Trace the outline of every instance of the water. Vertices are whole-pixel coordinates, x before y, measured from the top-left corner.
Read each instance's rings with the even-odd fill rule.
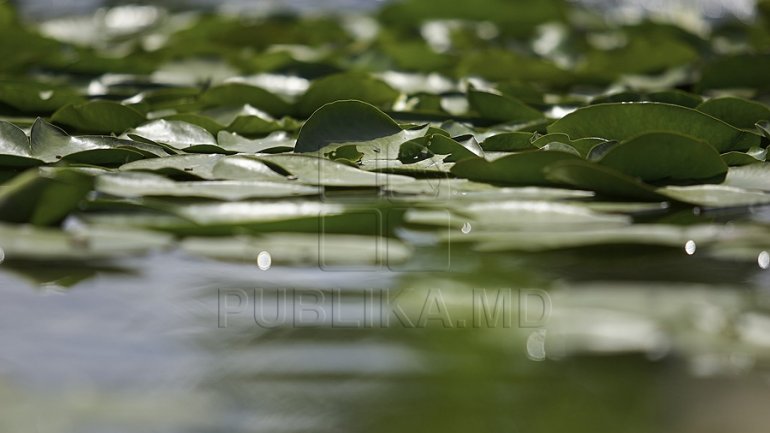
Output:
[[[585,251],[531,255],[501,254],[483,256],[454,248],[449,271],[396,273],[385,269],[336,272],[321,269],[222,263],[171,252],[84,268],[50,264],[42,275],[35,267],[5,263],[0,274],[0,348],[1,431],[75,432],[94,431],[371,431],[436,430],[450,432],[481,428],[493,431],[703,431],[762,431],[770,418],[760,403],[770,394],[765,377],[770,319],[765,313],[770,277],[756,264],[723,263],[672,250]],[[492,326],[471,311],[481,292],[489,306],[510,295],[508,310]],[[279,321],[274,314],[284,295],[290,311]],[[66,289],[57,283],[64,275],[83,279]]]
[[[770,359],[770,278],[767,252],[758,252],[756,263],[719,260],[700,254],[697,244],[687,242],[679,248],[600,248],[526,254],[470,252],[458,243],[448,251],[424,243],[409,271],[384,267],[347,270],[282,266],[265,250],[254,263],[233,264],[191,257],[177,251],[158,252],[146,257],[79,265],[71,263],[26,264],[0,263],[0,432],[204,432],[397,431],[616,432],[765,432],[770,419],[764,404],[770,395],[767,373]],[[89,11],[102,2],[45,2],[38,0],[22,3],[30,17]],[[369,8],[372,2],[335,2],[336,6]],[[501,305],[497,323],[488,317],[496,312],[477,307]],[[456,236],[475,230],[467,223]]]

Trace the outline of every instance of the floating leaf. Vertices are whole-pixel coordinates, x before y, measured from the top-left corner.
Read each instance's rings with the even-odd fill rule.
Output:
[[[277,154],[273,155],[258,156],[259,160],[279,167],[292,175],[297,177],[300,182],[310,185],[347,187],[378,187],[389,184],[410,182],[414,180],[410,177],[369,172],[352,167],[346,164],[315,156],[292,154]]]
[[[732,97],[723,97],[709,100],[698,106],[698,110],[705,113],[722,120],[735,127],[745,129],[753,129],[756,123],[763,120],[770,120],[770,108],[761,103],[740,98]]]
[[[307,234],[275,233],[258,236],[244,236],[221,238],[189,238],[182,241],[181,248],[188,253],[220,260],[257,263],[259,254],[264,251],[269,252],[272,265],[285,266],[317,266],[322,268],[328,266],[380,266],[385,263],[389,265],[403,262],[411,256],[411,249],[399,240],[366,236],[327,234]]]
[[[658,189],[657,192],[677,201],[705,207],[720,208],[741,207],[770,204],[770,194],[747,190],[725,185],[697,185],[693,186],[670,186]]]
[[[70,127],[81,132],[100,134],[107,134],[112,133],[119,134],[144,122],[146,117],[135,109],[119,103],[105,100],[97,100],[84,103],[67,105],[54,113],[51,118],[52,122]]]
[[[81,103],[84,98],[80,95],[74,89],[63,86],[53,84],[24,81],[8,81],[4,80],[0,82],[0,103],[5,104],[22,112],[38,115],[51,113],[68,104],[74,104]]]
[[[294,152],[315,152],[331,144],[338,144],[352,142],[362,142],[390,136],[400,133],[402,129],[387,115],[372,105],[359,101],[348,100],[335,102],[325,105],[316,111],[307,121],[300,131]]]
[[[194,197],[233,201],[255,198],[270,198],[315,195],[319,194],[319,189],[295,183],[254,180],[200,181],[187,181],[177,182],[158,175],[143,173],[121,173],[98,176],[96,183],[96,191],[120,197],[134,197],[138,198],[155,196],[168,197]]]
[[[333,75],[314,81],[297,103],[297,109],[301,115],[308,116],[326,104],[342,100],[355,100],[362,101],[382,109],[390,109],[399,95],[397,91],[381,80],[362,74],[347,73]]]
[[[533,134],[524,132],[507,132],[493,135],[487,138],[480,143],[483,150],[489,152],[497,151],[500,152],[510,152],[526,150],[532,150],[533,148],[531,140]]]
[[[133,256],[168,247],[172,244],[172,237],[160,233],[135,230],[123,227],[119,230],[98,228],[63,230],[36,227],[25,225],[14,225],[0,224],[0,237],[6,260],[10,262],[25,261],[33,261],[47,264],[54,260],[85,261]]]
[[[274,153],[293,151],[296,140],[287,133],[282,131],[277,131],[263,138],[255,139],[250,139],[239,136],[237,133],[222,131],[217,136],[217,141],[220,147],[226,150],[242,153],[259,153],[263,152]]]
[[[746,150],[753,146],[759,145],[759,137],[754,134],[742,131],[708,115],[692,109],[674,105],[655,103],[629,103],[627,104],[600,104],[579,109],[550,125],[547,130],[552,133],[564,133],[574,138],[601,137],[610,140],[625,140],[651,131],[676,133],[689,136],[708,143],[721,152],[733,150]]]
[[[765,161],[767,154],[767,148],[753,147],[746,152],[740,152],[734,151],[725,153],[721,155],[724,162],[729,166],[739,166],[753,164]]]
[[[121,171],[144,171],[153,172],[179,178],[215,179],[212,172],[215,166],[223,156],[221,155],[174,155],[163,158],[150,159],[132,162],[119,167]]]
[[[21,129],[9,122],[0,121],[0,165],[7,167],[30,167],[39,165],[44,162],[37,158],[32,157],[31,152],[31,145],[29,139]]]
[[[132,130],[126,133],[130,137],[137,136],[155,143],[159,143],[171,146],[172,148],[189,151],[196,151],[196,147],[204,149],[220,150],[225,153],[224,149],[219,148],[213,135],[203,128],[183,121],[165,120],[161,119],[147,123]]]
[[[665,201],[666,197],[656,192],[654,188],[620,172],[588,161],[570,160],[553,163],[545,168],[546,178],[555,183],[573,186],[582,189],[594,191],[598,194],[605,196],[617,198],[647,201]]]
[[[683,135],[668,133],[651,132],[622,142],[608,150],[598,162],[602,165],[612,168],[620,172],[647,182],[663,181],[694,180],[721,182],[727,172],[727,167],[718,153],[712,147],[705,143]]]
[[[505,184],[547,186],[553,184],[545,178],[544,168],[555,162],[564,160],[579,159],[579,157],[571,153],[542,151],[528,151],[502,157],[490,162],[482,158],[464,160],[455,164],[450,171],[454,175],[476,181]]]
[[[146,158],[163,156],[167,154],[160,146],[115,138],[108,136],[69,136],[65,132],[41,119],[37,119],[32,127],[30,135],[31,156],[44,162],[51,163],[63,160],[85,163],[108,165],[117,165]]]
[[[475,111],[483,118],[501,122],[505,122],[509,121],[522,123],[540,119],[544,117],[543,113],[512,97],[474,90],[468,90],[468,99],[471,109]]]
[[[737,167],[731,167],[728,172],[724,184],[730,186],[755,190],[770,191],[770,166],[766,163],[759,163],[755,160],[754,164]]]
[[[54,224],[60,221],[72,211],[76,209],[79,203],[92,188],[93,182],[92,176],[74,170],[46,168],[40,168],[27,171],[13,179],[0,190],[0,221],[16,223],[28,223],[41,226]]]
[[[291,105],[279,97],[261,88],[243,83],[227,83],[221,85],[215,86],[208,89],[201,95],[200,100],[205,106],[238,106],[249,105],[269,113],[274,116],[283,116],[291,113]]]
[[[698,85],[699,90],[746,88],[759,89],[767,89],[769,85],[766,78],[766,71],[770,70],[770,54],[750,54],[746,53],[718,57],[704,66],[702,70],[702,75]]]

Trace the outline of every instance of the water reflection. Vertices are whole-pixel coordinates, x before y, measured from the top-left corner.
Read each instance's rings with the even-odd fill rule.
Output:
[[[118,426],[124,431],[143,431],[165,425],[165,431],[194,432],[206,428],[238,432],[272,431],[397,431],[421,429],[451,432],[478,429],[530,432],[695,430],[701,419],[695,412],[722,402],[724,389],[730,392],[730,405],[745,404],[745,417],[731,419],[727,426],[747,432],[770,421],[751,401],[770,392],[751,378],[767,371],[769,320],[758,290],[764,286],[761,279],[740,280],[736,275],[751,275],[746,266],[682,254],[681,249],[628,249],[598,254],[589,248],[578,254],[483,254],[461,249],[452,250],[453,262],[463,263],[449,272],[335,272],[274,266],[266,273],[253,264],[234,265],[170,254],[125,262],[136,273],[113,273],[106,268],[90,270],[90,277],[75,283],[67,293],[43,296],[30,288],[37,286],[7,271],[0,273],[0,300],[5,309],[0,318],[0,346],[11,349],[0,357],[5,380],[0,385],[0,403],[4,409],[23,396],[26,405],[43,411],[20,411],[2,421],[10,432],[33,420],[39,431],[85,431]],[[307,320],[264,327],[255,321],[254,308],[274,305],[275,298],[253,296],[258,287],[276,295],[290,289],[302,295],[286,297]],[[244,305],[230,304],[228,326],[221,325],[222,289],[248,292]],[[522,294],[537,294],[522,309]],[[696,283],[724,272],[709,284]],[[369,323],[356,315],[371,314]],[[737,373],[736,380],[719,379]]]

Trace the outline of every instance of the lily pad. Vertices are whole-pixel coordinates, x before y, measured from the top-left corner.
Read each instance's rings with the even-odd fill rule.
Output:
[[[225,83],[208,89],[200,96],[200,102],[207,106],[242,106],[247,104],[269,113],[274,116],[283,116],[291,113],[291,105],[279,97],[264,89],[243,83]]]
[[[380,266],[385,263],[394,264],[406,261],[411,255],[411,250],[407,245],[395,239],[388,239],[369,236],[326,234],[273,233],[259,236],[243,236],[223,238],[187,238],[181,244],[181,249],[189,253],[219,260],[257,263],[260,252],[269,252],[271,259],[271,264],[281,266]]]
[[[570,153],[553,151],[528,151],[502,157],[493,161],[489,161],[481,158],[463,160],[455,164],[451,169],[451,173],[457,176],[476,181],[504,184],[518,185],[549,186],[553,183],[546,178],[544,169],[554,162],[568,160],[579,160],[578,156]]]
[[[468,99],[470,108],[476,112],[483,118],[501,122],[527,122],[544,118],[543,113],[512,97],[474,90],[468,90]]]
[[[668,198],[656,192],[654,188],[636,179],[608,167],[587,161],[573,160],[555,162],[545,168],[545,177],[556,184],[570,185],[582,189],[594,191],[600,195],[617,198],[647,201],[664,201]]]
[[[699,180],[703,182],[709,181],[717,184],[722,181],[727,172],[727,166],[715,149],[704,142],[679,134],[654,132],[641,135],[622,142],[608,150],[598,162],[602,165],[612,168],[620,172],[647,182],[664,181]]]
[[[753,101],[735,97],[723,97],[709,100],[696,107],[700,111],[722,120],[735,127],[745,129],[753,129],[756,123],[763,120],[770,120],[770,108],[764,104]]]
[[[76,208],[80,202],[93,187],[93,177],[76,170],[47,168],[36,168],[27,171],[13,179],[0,190],[0,221],[15,223],[28,223],[41,226],[50,225],[60,221]]]
[[[573,138],[599,137],[611,140],[625,140],[651,131],[675,133],[692,137],[708,143],[720,152],[735,150],[746,150],[753,146],[759,145],[759,137],[755,134],[740,130],[720,120],[695,110],[675,105],[656,103],[628,103],[626,104],[600,104],[579,109],[550,125],[548,131],[554,133],[564,133]]]
[[[331,144],[338,144],[352,142],[363,142],[385,137],[392,136],[401,132],[402,128],[387,115],[372,105],[361,101],[347,100],[329,103],[320,108],[309,118],[300,131],[294,152],[315,152]]]
[[[153,141],[151,142],[162,143],[171,146],[177,149],[188,149],[197,145],[207,145],[216,146],[216,141],[213,135],[203,128],[183,121],[167,120],[153,120],[128,132],[129,136],[135,135]]]
[[[140,112],[133,108],[116,102],[103,100],[97,100],[79,104],[72,104],[61,108],[53,114],[51,118],[52,122],[70,127],[78,131],[87,133],[104,134],[114,133],[119,134],[144,122],[146,117]]]
[[[383,109],[390,109],[400,93],[381,80],[363,74],[351,73],[345,73],[328,76],[313,82],[310,87],[297,102],[297,109],[300,115],[308,116],[326,104],[342,100],[359,100]]]
[[[102,175],[97,178],[95,187],[97,191],[119,197],[134,197],[138,198],[155,196],[166,197],[194,197],[233,201],[256,198],[270,198],[315,195],[320,193],[320,189],[295,183],[254,180],[198,181],[174,181],[158,175],[146,173],[122,173]]]
[[[10,262],[29,261],[48,263],[54,260],[79,261],[83,262],[102,259],[108,259],[139,255],[155,250],[167,248],[172,245],[173,240],[170,236],[160,233],[124,228],[120,230],[94,228],[63,230],[22,225],[0,224],[0,237],[6,260]]]
[[[63,160],[92,164],[117,165],[150,157],[158,157],[167,155],[163,148],[156,145],[125,140],[109,136],[70,136],[60,129],[38,118],[32,127],[30,135],[30,156],[46,163],[51,163]]]
[[[257,157],[259,160],[278,167],[298,178],[299,182],[309,185],[345,187],[379,187],[387,184],[413,182],[411,177],[370,172],[352,167],[346,164],[315,156],[292,154],[276,154],[274,155],[265,155]]]

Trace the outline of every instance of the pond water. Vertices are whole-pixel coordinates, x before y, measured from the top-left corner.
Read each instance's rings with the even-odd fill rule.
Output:
[[[458,246],[452,248],[450,261],[443,249],[426,249],[417,255],[421,272],[398,272],[386,269],[324,269],[230,264],[189,257],[177,252],[80,267],[64,263],[39,266],[6,263],[0,273],[0,367],[0,425],[3,431],[69,432],[326,431],[462,431],[475,430],[536,432],[763,431],[770,418],[763,406],[770,392],[767,369],[770,276],[756,263],[723,262],[698,256],[692,249],[610,249],[534,254],[477,254]]]
[[[0,262],[0,431],[17,432],[358,432],[439,431],[550,432],[766,432],[770,419],[766,406],[770,393],[770,261],[767,251],[750,251],[751,261],[702,254],[692,240],[675,247],[632,246],[568,248],[550,252],[477,252],[460,242],[437,245],[417,232],[403,234],[419,247],[406,267],[386,262],[377,267],[289,266],[265,253],[252,263],[219,262],[175,251],[158,251],[148,256],[83,264]],[[655,213],[651,219],[681,223],[767,221],[770,208],[757,208],[700,214],[689,209]],[[103,2],[56,2],[57,11],[87,11]],[[51,3],[39,0],[22,4],[30,16],[45,16]],[[334,7],[371,7],[372,1],[335,1]],[[449,233],[458,240],[475,229],[468,223]],[[315,7],[317,2],[295,1],[299,7]]]

